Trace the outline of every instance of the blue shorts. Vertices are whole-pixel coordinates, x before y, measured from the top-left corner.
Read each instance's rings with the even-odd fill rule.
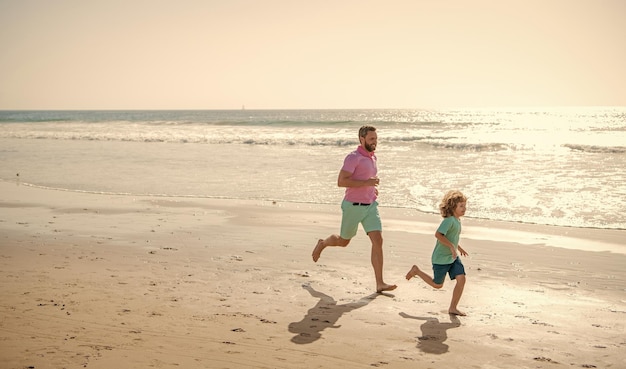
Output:
[[[434,275],[433,279],[434,283],[439,284],[443,284],[445,277],[446,273],[448,273],[452,281],[459,275],[465,275],[465,270],[460,258],[458,256],[453,263],[449,264],[433,264],[433,269]]]
[[[359,224],[362,224],[366,233],[373,231],[382,231],[382,225],[377,206],[379,204],[375,201],[368,205],[355,205],[351,202],[344,200],[341,205],[342,211],[342,218],[340,234],[341,238],[346,239],[352,239],[357,233]]]

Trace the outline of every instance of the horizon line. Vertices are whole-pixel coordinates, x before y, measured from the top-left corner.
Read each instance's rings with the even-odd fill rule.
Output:
[[[545,110],[560,109],[571,109],[626,108],[626,105],[555,105],[551,106],[547,105],[534,105],[523,106],[458,106],[436,107],[391,108],[379,107],[357,108],[247,108],[243,109],[231,108],[24,108],[20,109],[8,108],[0,108],[0,112],[17,111],[273,111],[305,111],[307,110],[312,111],[333,110],[337,111],[344,110],[460,110],[524,110],[541,109]]]

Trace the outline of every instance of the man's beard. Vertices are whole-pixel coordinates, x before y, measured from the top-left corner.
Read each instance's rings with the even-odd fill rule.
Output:
[[[374,152],[375,150],[375,146],[377,145],[372,145],[365,143],[364,145],[365,149],[369,152]]]

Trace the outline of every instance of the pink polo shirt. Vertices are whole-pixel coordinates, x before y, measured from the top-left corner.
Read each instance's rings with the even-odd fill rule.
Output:
[[[359,145],[356,150],[347,155],[341,170],[352,173],[352,179],[359,180],[365,180],[377,175],[376,157],[374,152],[369,152]],[[373,203],[377,198],[374,186],[368,186],[364,187],[346,187],[344,200],[351,202],[367,203],[368,204]]]

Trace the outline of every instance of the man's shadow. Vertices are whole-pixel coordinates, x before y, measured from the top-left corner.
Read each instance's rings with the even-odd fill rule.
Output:
[[[417,347],[422,351],[426,353],[437,354],[442,354],[448,352],[449,346],[444,343],[447,339],[447,329],[460,327],[461,323],[457,316],[453,314],[450,314],[451,323],[441,323],[437,318],[431,317],[423,317],[411,316],[402,312],[398,314],[404,318],[420,320],[426,320],[421,326],[422,336],[418,337],[419,342]]]
[[[365,306],[379,295],[394,296],[386,293],[376,293],[362,298],[358,301],[340,305],[331,297],[323,293],[317,291],[308,285],[304,284],[302,288],[306,289],[312,296],[319,299],[316,305],[309,309],[307,313],[301,321],[289,323],[288,330],[296,335],[290,340],[297,344],[308,344],[318,340],[321,336],[321,332],[327,328],[338,328],[342,325],[335,325],[342,315],[351,311]]]

